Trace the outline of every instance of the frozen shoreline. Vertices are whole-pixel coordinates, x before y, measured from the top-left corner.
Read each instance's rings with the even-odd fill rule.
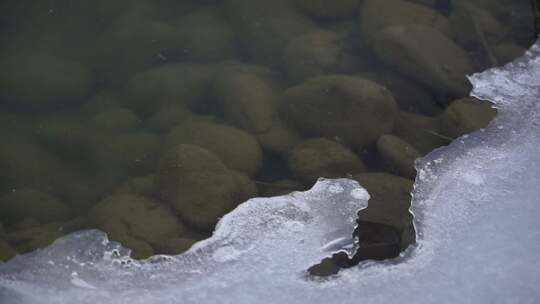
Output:
[[[141,263],[128,260],[116,243],[108,243],[103,233],[92,231],[76,233],[57,241],[46,249],[18,257],[0,266],[0,299],[2,303],[330,303],[435,303],[483,303],[504,302],[533,303],[539,298],[540,264],[535,254],[540,250],[539,216],[540,178],[540,105],[536,102],[540,97],[540,42],[536,42],[527,55],[503,67],[490,70],[470,77],[474,87],[472,95],[492,101],[500,113],[487,129],[456,139],[450,146],[436,150],[417,162],[419,173],[413,193],[412,210],[417,231],[417,243],[398,259],[381,262],[368,262],[341,272],[332,279],[322,282],[305,279],[305,269],[338,249],[355,251],[346,245],[352,242],[337,242],[345,248],[327,245],[351,236],[357,210],[366,207],[367,194],[351,180],[322,180],[310,191],[269,199],[254,199],[241,205],[222,219],[213,237],[199,243],[187,253],[173,257],[157,256]]]

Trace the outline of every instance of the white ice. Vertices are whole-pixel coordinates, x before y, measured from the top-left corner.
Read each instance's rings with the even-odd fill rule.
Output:
[[[357,210],[364,208],[369,195],[352,180],[320,180],[311,191],[268,199],[253,199],[241,205],[221,220],[212,238],[198,243],[185,254],[171,257],[157,256],[142,262],[129,260],[125,250],[98,231],[79,232],[58,240],[48,248],[15,258],[0,266],[0,303],[236,303],[540,303],[540,124],[540,43],[536,42],[527,55],[511,64],[472,76],[473,95],[493,102],[500,113],[487,129],[455,140],[450,146],[435,151],[417,162],[418,174],[411,207],[417,231],[417,243],[396,259],[379,262],[366,262],[346,270],[327,280],[315,280],[306,276],[306,269],[339,249],[352,254],[356,250],[351,238]]]

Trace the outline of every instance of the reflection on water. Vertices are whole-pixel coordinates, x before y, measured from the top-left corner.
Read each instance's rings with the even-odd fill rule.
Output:
[[[408,198],[415,174],[413,160],[459,136],[485,126],[496,112],[487,105],[467,98],[469,85],[464,75],[507,62],[520,55],[533,40],[534,24],[529,0],[440,1],[436,0],[350,0],[328,1],[299,0],[153,1],[23,1],[7,0],[0,3],[0,123],[0,260],[36,249],[73,230],[98,227],[133,250],[136,257],[182,252],[197,240],[207,237],[220,217],[250,197],[275,195],[308,188],[320,177],[351,177],[361,182],[372,195],[369,208],[359,216],[367,227],[384,227],[391,241],[386,248],[403,248],[414,241]],[[362,235],[367,243],[377,236]]]

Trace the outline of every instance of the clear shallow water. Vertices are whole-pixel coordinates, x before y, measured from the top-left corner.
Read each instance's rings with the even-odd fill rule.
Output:
[[[66,1],[3,1],[0,36],[0,134],[3,140],[0,156],[0,252],[3,259],[41,247],[72,231],[97,227],[134,250],[135,257],[184,252],[194,242],[208,237],[219,217],[250,197],[269,196],[310,188],[318,177],[355,177],[374,193],[372,205],[360,219],[390,226],[402,250],[412,241],[411,217],[408,212],[409,195],[414,177],[413,160],[465,133],[485,126],[494,114],[488,107],[455,101],[469,94],[465,75],[517,57],[533,42],[532,18],[528,1],[479,1],[466,5],[454,1],[453,6],[430,6],[428,1],[342,2],[320,7],[309,1],[230,1],[165,1],[157,3],[146,1],[74,3]],[[177,144],[195,144],[179,150]]]
[[[109,242],[103,233],[94,230],[76,233],[57,241],[47,249],[18,257],[0,266],[0,298],[11,303],[155,303],[251,303],[255,302],[274,303],[358,303],[399,303],[406,301],[417,303],[482,303],[503,302],[534,303],[538,297],[538,260],[534,254],[539,248],[537,221],[539,210],[537,185],[540,177],[538,167],[538,83],[540,79],[540,41],[527,55],[511,64],[472,76],[473,94],[479,98],[492,100],[499,110],[499,115],[486,129],[461,137],[448,146],[431,153],[417,162],[418,172],[411,209],[414,214],[418,236],[417,243],[396,259],[377,263],[367,262],[340,272],[337,276],[321,280],[306,276],[308,265],[338,250],[352,253],[356,250],[351,233],[355,225],[357,209],[365,208],[370,195],[351,179],[320,180],[310,191],[293,193],[282,197],[253,199],[239,206],[220,221],[212,237],[195,245],[186,253],[176,256],[156,256],[141,262],[131,260],[117,243]]]

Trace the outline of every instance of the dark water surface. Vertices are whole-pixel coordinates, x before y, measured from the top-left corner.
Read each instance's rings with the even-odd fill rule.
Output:
[[[415,173],[413,160],[462,135],[486,126],[496,112],[489,105],[466,97],[470,88],[465,75],[503,64],[523,54],[534,39],[533,15],[530,0],[471,0],[467,1],[409,0],[323,0],[123,1],[27,1],[3,0],[0,7],[0,261],[44,246],[63,235],[79,229],[99,228],[132,249],[138,259],[158,253],[179,254],[195,242],[208,236],[219,218],[245,200],[257,196],[272,196],[308,188],[320,177],[350,177],[359,181],[371,194],[370,207],[359,216],[365,230],[359,240],[373,251],[363,253],[366,259],[395,254],[415,240],[408,207]]]

